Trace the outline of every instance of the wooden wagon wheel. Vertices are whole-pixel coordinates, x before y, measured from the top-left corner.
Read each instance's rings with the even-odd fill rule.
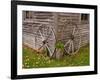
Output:
[[[55,50],[55,45],[56,41],[54,32],[52,28],[53,27],[48,26],[50,25],[42,24],[37,31],[35,39],[35,45],[38,51],[39,50],[47,48],[46,49],[48,50],[49,54],[48,56],[52,57],[53,54]]]
[[[68,33],[68,37],[66,42],[64,46],[64,48],[67,53],[67,54],[71,55],[75,54],[79,51],[81,43],[81,37],[79,29],[76,24],[69,24],[67,25]]]

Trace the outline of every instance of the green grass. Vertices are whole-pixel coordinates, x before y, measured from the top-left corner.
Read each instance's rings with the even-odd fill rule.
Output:
[[[71,55],[64,55],[62,59],[59,60],[55,59],[51,59],[45,55],[41,53],[41,54],[34,51],[28,48],[23,48],[23,68],[36,68],[51,67],[57,67],[72,66],[84,66],[89,65],[89,46],[87,46],[89,45],[85,46],[81,48],[80,49],[78,53],[74,55],[70,56]]]

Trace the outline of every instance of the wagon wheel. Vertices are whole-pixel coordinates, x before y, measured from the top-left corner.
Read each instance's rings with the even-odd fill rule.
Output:
[[[68,24],[67,26],[68,32],[67,30],[68,37],[66,42],[65,43],[64,48],[66,52],[70,55],[76,54],[79,50],[80,48],[81,42],[81,38],[79,29],[76,24]]]
[[[37,31],[35,39],[35,45],[36,49],[40,51],[40,50],[47,49],[49,53],[48,57],[49,55],[51,58],[55,50],[55,46],[56,40],[55,35],[53,29],[49,26],[44,24],[42,25],[41,25]]]

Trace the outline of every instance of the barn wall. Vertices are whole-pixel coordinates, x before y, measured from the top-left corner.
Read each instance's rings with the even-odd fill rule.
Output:
[[[23,21],[23,43],[26,44],[30,47],[34,48],[35,46],[35,40],[34,35],[35,37],[36,32],[41,24],[46,24],[44,25],[52,26],[52,28],[53,28],[56,35],[57,40],[61,40],[65,43],[67,40],[68,35],[69,35],[68,31],[70,31],[70,28],[69,27],[67,28],[68,25],[66,24],[70,22],[77,24],[78,27],[80,32],[82,42],[81,40],[81,46],[86,45],[88,42],[89,44],[89,24],[81,24],[80,15],[79,13],[63,13],[47,12],[32,12],[32,14],[33,14],[31,19],[25,19],[25,11],[23,11],[23,18],[24,16]],[[36,44],[38,45],[41,43]]]
[[[89,34],[90,36],[89,31],[89,24],[80,24],[79,26],[78,24],[79,31],[80,29],[81,41],[81,46],[84,46],[89,43],[89,38],[90,38]]]
[[[39,47],[39,45],[42,45],[39,43],[35,43],[35,38],[34,38],[37,33],[38,30],[42,23],[44,26],[44,24],[48,26],[51,26],[56,34],[55,28],[54,30],[55,24],[55,20],[56,22],[55,17],[54,15],[56,14],[49,12],[32,12],[32,14],[33,14],[31,19],[29,19],[25,18],[25,11],[23,11],[23,18],[24,16],[23,21],[23,42],[26,46],[27,45],[32,48],[36,48],[35,49]],[[39,39],[40,38],[36,39],[39,40]]]
[[[65,44],[67,40],[68,41],[67,39],[69,39],[69,35],[73,32],[70,31],[73,30],[73,29],[76,24],[78,28],[80,33],[81,39],[81,46],[83,46],[89,43],[89,23],[84,23],[83,25],[83,20],[81,24],[81,22],[80,18],[81,20],[80,14],[76,13],[59,13],[58,16],[58,22],[57,29],[58,27],[57,32],[57,40],[60,40],[64,42]],[[69,23],[70,21],[71,25]]]

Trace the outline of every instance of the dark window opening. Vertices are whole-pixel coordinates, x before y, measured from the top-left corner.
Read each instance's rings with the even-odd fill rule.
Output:
[[[26,11],[26,19],[30,18],[29,17],[29,11]]]
[[[33,18],[32,17],[32,12],[30,11],[26,11],[26,17],[24,18],[29,19]]]
[[[81,14],[81,20],[88,20],[89,17],[88,14]]]

